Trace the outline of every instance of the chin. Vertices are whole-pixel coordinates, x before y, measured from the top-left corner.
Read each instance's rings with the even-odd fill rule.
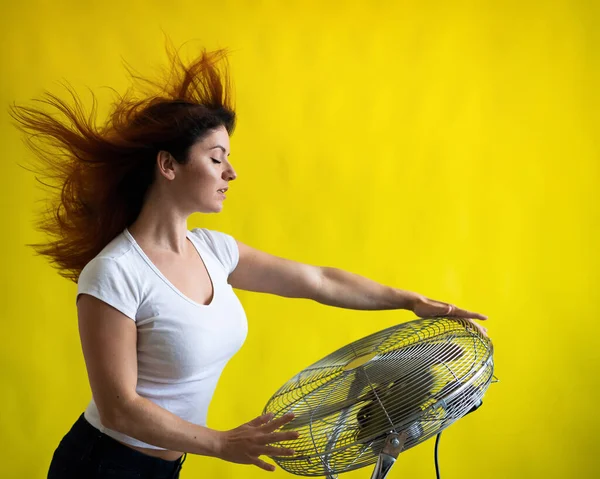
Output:
[[[217,213],[221,212],[223,208],[223,204],[222,203],[220,204],[214,204],[209,206],[207,205],[196,210],[199,213],[204,214]]]

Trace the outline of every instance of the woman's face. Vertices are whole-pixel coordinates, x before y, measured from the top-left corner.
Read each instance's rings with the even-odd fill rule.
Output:
[[[193,212],[212,213],[210,212],[221,212],[229,182],[236,178],[236,173],[228,159],[230,151],[229,135],[224,126],[220,126],[192,146],[189,151],[189,161],[184,165],[176,164],[177,172],[174,185],[177,195],[184,195],[180,199],[186,203],[185,207]]]

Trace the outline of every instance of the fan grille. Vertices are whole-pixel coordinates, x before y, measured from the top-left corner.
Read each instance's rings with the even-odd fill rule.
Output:
[[[405,450],[425,441],[464,415],[481,400],[493,376],[493,347],[489,338],[483,336],[470,321],[456,319],[436,318],[415,320],[388,328],[347,345],[306,368],[284,384],[267,403],[264,412],[273,412],[277,418],[288,412],[294,412],[296,417],[281,430],[296,430],[301,434],[297,440],[281,442],[281,446],[294,448],[296,456],[272,458],[287,472],[307,476],[320,476],[342,473],[375,463],[389,432],[407,432]]]

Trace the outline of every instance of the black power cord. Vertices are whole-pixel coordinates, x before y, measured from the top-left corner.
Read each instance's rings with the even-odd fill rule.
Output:
[[[440,479],[440,475],[438,459],[438,448],[441,435],[441,432],[437,434],[435,445],[434,454],[435,465],[436,471],[436,479]]]
[[[434,457],[436,472],[436,479],[440,479],[439,465],[438,460],[438,451],[439,443],[441,435],[441,430],[437,435],[435,444],[434,453]],[[482,404],[482,402],[480,398],[472,407],[465,415],[465,416],[470,413],[473,412],[479,408]]]

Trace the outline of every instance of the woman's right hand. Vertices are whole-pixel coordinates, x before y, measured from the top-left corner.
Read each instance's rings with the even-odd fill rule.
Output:
[[[252,464],[265,470],[271,472],[275,470],[274,466],[260,459],[260,455],[279,456],[292,456],[295,452],[291,449],[268,445],[282,441],[296,439],[300,436],[297,431],[274,432],[294,419],[294,413],[289,413],[275,420],[271,420],[274,414],[269,413],[258,417],[249,422],[229,431],[220,432],[217,457],[227,461],[242,464]]]

